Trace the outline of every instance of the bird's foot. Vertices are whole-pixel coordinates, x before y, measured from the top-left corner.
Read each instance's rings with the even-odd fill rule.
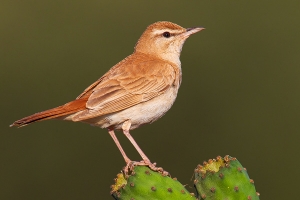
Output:
[[[162,167],[156,167],[156,163],[151,163],[150,160],[143,160],[141,161],[132,161],[128,162],[126,166],[125,166],[123,170],[125,174],[126,175],[127,175],[132,172],[133,172],[134,167],[137,166],[147,166],[152,170],[160,173],[164,176],[166,176],[170,175],[169,172],[165,171],[164,171]]]

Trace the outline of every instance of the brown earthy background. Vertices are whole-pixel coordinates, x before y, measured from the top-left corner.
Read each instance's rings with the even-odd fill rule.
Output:
[[[109,191],[114,178],[124,165],[121,155],[106,130],[79,123],[73,123],[54,120],[35,124],[20,129],[7,127],[15,120],[33,113],[57,106],[73,99],[111,67],[132,52],[137,39],[148,25],[159,20],[168,20],[185,27],[202,26],[207,29],[188,39],[184,46],[181,58],[183,71],[183,82],[177,99],[172,109],[159,121],[136,130],[131,133],[151,160],[155,161],[183,183],[192,187],[191,176],[196,165],[207,159],[228,154],[236,157],[247,169],[263,199],[298,199],[299,172],[300,88],[300,11],[299,0],[249,1],[200,0],[196,1],[137,1],[69,0],[65,1],[51,0],[40,1],[36,0],[2,0],[0,8],[0,91],[1,95],[0,148],[0,199],[19,200],[41,199],[45,200],[88,199],[111,199]],[[130,157],[135,160],[141,159],[132,146],[122,134],[118,131],[120,140]]]

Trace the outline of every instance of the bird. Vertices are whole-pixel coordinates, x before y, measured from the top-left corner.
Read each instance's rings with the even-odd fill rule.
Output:
[[[133,53],[115,65],[106,73],[83,91],[76,99],[65,104],[48,110],[42,111],[15,121],[11,126],[22,127],[35,122],[51,119],[58,119],[76,122],[82,122],[107,129],[122,155],[126,164],[125,171],[128,171],[132,166],[141,165],[145,165],[156,171],[163,169],[156,167],[156,163],[152,163],[135,141],[129,132],[145,124],[149,124],[161,118],[172,106],[177,96],[182,79],[182,74],[180,56],[183,45],[188,37],[204,29],[203,27],[184,28],[174,23],[166,21],[159,21],[148,26],[139,39],[134,48]],[[130,141],[142,158],[142,161],[132,161],[126,154],[116,136],[114,130],[122,130],[124,134]]]

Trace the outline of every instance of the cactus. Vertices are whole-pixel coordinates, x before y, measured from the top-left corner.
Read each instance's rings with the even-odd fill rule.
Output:
[[[117,200],[153,200],[170,199],[191,200],[196,200],[196,198],[186,190],[184,186],[175,178],[171,178],[159,172],[155,172],[147,167],[143,166],[135,166],[132,173],[125,178],[123,173],[118,174],[115,180],[115,184],[111,186],[111,193],[113,197]]]
[[[259,193],[256,193],[254,182],[248,175],[245,168],[241,165],[237,159],[229,156],[225,156],[224,159],[219,156],[218,155],[217,159],[211,159],[207,162],[204,162],[203,166],[199,165],[195,170],[195,179],[194,183],[198,193],[200,199],[211,200],[222,199],[233,200],[238,199],[259,200]]]
[[[259,200],[259,193],[256,193],[253,180],[249,178],[246,171],[236,159],[229,156],[222,158],[219,155],[216,159],[212,159],[207,162],[204,162],[203,166],[198,165],[195,171],[195,178],[194,185],[197,191],[197,199],[214,200],[236,200],[238,199]],[[194,193],[189,193],[185,188],[176,178],[172,178],[161,172],[156,172],[145,166],[134,166],[130,174],[120,173],[117,176],[115,180],[115,184],[111,186],[111,195],[117,200],[164,200],[168,199],[177,200],[196,200]]]

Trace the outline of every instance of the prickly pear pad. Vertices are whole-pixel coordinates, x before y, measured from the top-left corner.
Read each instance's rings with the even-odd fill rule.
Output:
[[[169,199],[176,200],[195,200],[196,198],[186,190],[184,186],[176,179],[173,179],[168,176],[165,176],[158,172],[155,172],[145,166],[135,166],[132,174],[128,175],[128,178],[124,178],[124,174],[118,174],[115,180],[115,185],[111,186],[112,191],[111,192],[113,197],[118,200],[165,200]]]
[[[245,168],[241,165],[237,159],[229,156],[222,158],[218,155],[217,159],[211,159],[207,162],[203,162],[203,166],[199,164],[195,170],[195,179],[194,183],[197,190],[199,199],[212,200],[224,200],[222,199],[231,200],[243,199],[254,200],[259,200],[259,193],[256,193],[254,182],[248,175]]]

